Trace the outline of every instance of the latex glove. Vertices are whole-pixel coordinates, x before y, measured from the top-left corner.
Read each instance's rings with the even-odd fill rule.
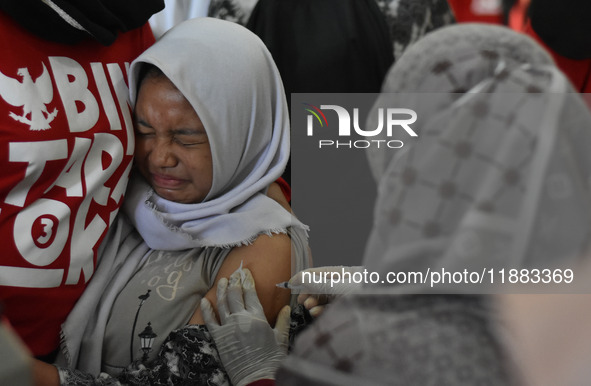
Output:
[[[288,283],[288,287],[300,292],[297,299],[298,303],[303,304],[312,317],[316,318],[321,315],[324,310],[325,306],[339,296],[356,292],[360,290],[363,283],[357,279],[363,278],[362,272],[366,269],[362,266],[326,266],[322,267],[310,268],[299,272],[290,279]]]
[[[256,292],[254,280],[248,269],[239,269],[230,276],[229,285],[227,279],[223,278],[219,280],[217,288],[217,308],[220,319],[220,324],[216,319],[209,301],[203,297],[201,307],[203,318],[216,344],[223,365],[232,383],[238,386],[243,386],[261,379],[275,379],[275,373],[287,353],[289,335],[290,313],[290,307],[286,306],[279,312],[274,330],[267,321],[263,309]]]

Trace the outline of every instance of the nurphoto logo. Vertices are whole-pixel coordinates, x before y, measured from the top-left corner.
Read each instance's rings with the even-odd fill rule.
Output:
[[[361,128],[359,122],[359,108],[352,108],[352,119],[349,111],[345,108],[336,104],[315,106],[304,102],[304,110],[308,112],[307,121],[307,136],[315,136],[315,126],[324,136],[329,135],[332,139],[319,139],[319,148],[354,148],[385,147],[395,149],[403,148],[404,144],[401,140],[391,138],[402,133],[412,137],[418,136],[411,126],[417,119],[417,115],[414,110],[406,108],[377,108],[377,128]],[[327,110],[335,112],[338,119],[338,128],[337,132],[329,125],[325,112]],[[369,139],[381,134],[385,128],[386,139]],[[366,139],[351,140],[352,130],[358,135]]]

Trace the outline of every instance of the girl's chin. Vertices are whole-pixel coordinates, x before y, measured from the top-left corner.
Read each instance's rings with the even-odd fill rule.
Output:
[[[158,196],[169,201],[184,204],[192,204],[202,202],[204,198],[190,195],[186,193],[172,190],[168,189],[164,189],[156,187],[154,187],[154,190]]]

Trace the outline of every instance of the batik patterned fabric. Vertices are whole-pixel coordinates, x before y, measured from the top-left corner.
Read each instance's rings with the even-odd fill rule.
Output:
[[[250,17],[252,11],[258,0],[211,0],[208,12],[208,16],[230,21],[243,25],[246,25]]]
[[[454,23],[454,16],[446,0],[375,0],[385,17],[388,25],[393,47],[394,56],[395,60],[399,58],[407,47],[426,34],[436,29]]]
[[[221,365],[214,341],[204,325],[189,325],[172,332],[162,346],[157,358],[148,367],[140,361],[134,362],[116,378],[103,373],[98,377],[81,371],[59,368],[60,381],[61,385],[70,386],[142,386],[149,385],[156,386],[190,384],[197,386],[214,386],[231,385]]]
[[[156,386],[184,385],[203,386],[221,386],[230,385],[229,379],[220,360],[215,343],[206,327],[202,325],[187,325],[170,333],[163,344],[156,358],[149,363],[145,364],[139,359],[130,364],[118,377],[113,377],[103,372],[97,377],[86,372],[58,367],[61,385],[66,386],[143,386],[147,385]],[[302,306],[298,305],[292,310],[290,328],[290,342],[294,342],[295,336],[305,330],[312,321],[310,315]]]

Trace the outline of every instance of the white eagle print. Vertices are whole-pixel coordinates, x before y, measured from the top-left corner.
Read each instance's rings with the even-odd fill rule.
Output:
[[[43,63],[43,72],[34,82],[27,67],[18,69],[17,73],[22,79],[22,81],[9,77],[0,72],[0,96],[9,104],[16,107],[23,106],[23,112],[21,116],[13,112],[8,113],[10,117],[19,122],[29,125],[31,131],[38,131],[50,129],[50,124],[58,113],[58,110],[54,108],[52,112],[48,112],[46,105],[52,101],[53,97],[53,87],[50,75]]]

